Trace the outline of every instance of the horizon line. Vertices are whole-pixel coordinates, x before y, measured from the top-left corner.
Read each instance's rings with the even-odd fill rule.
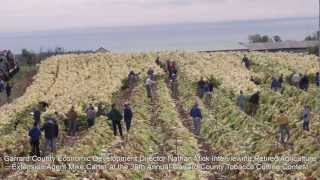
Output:
[[[79,27],[70,27],[64,28],[50,29],[36,30],[18,31],[4,32],[0,32],[0,34],[7,35],[13,34],[34,33],[54,32],[63,31],[77,30],[92,29],[105,29],[122,28],[126,28],[124,27],[131,28],[151,27],[155,26],[176,25],[200,24],[224,24],[233,23],[248,22],[252,22],[273,21],[289,20],[308,19],[316,19],[319,17],[315,16],[305,16],[303,17],[289,17],[271,18],[261,19],[263,18],[253,19],[246,19],[240,20],[236,19],[234,20],[216,21],[212,21],[192,22],[193,21],[187,22],[166,23],[145,24],[130,25],[126,25],[105,26]]]

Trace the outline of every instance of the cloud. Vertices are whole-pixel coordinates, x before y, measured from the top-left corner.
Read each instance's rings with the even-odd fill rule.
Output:
[[[316,16],[318,11],[316,2],[312,1],[308,3],[304,0],[204,0],[1,0],[0,13],[1,11],[0,21],[2,24],[0,28],[0,32],[7,31],[24,31],[48,29],[57,29],[77,27],[85,27],[131,25],[138,25],[167,23],[202,22],[257,19],[291,17],[295,17]]]

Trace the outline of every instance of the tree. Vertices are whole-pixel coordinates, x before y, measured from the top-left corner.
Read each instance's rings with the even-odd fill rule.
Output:
[[[250,35],[249,38],[248,37],[250,43],[261,43],[270,42],[274,41],[267,35],[265,35],[261,36],[260,34],[253,34],[255,35]]]
[[[277,35],[273,36],[274,43],[275,42],[282,42],[282,40],[280,36],[278,35]]]
[[[22,56],[26,61],[26,62],[28,65],[32,65],[35,61],[36,60],[36,56],[33,52],[26,49],[22,49]]]
[[[309,34],[306,38],[305,36],[305,41],[313,41],[317,40],[317,35],[318,34],[314,33],[310,35]]]
[[[64,48],[60,47],[56,47],[55,49],[55,53],[56,55],[59,54],[63,54],[64,52]]]
[[[260,43],[261,42],[272,42],[273,41],[269,36],[266,35],[262,36]]]

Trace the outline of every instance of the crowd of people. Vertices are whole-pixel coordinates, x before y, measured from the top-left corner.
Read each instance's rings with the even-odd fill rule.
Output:
[[[51,152],[56,151],[56,142],[59,132],[59,127],[56,119],[64,119],[66,129],[69,136],[75,136],[78,130],[78,121],[79,117],[73,106],[71,108],[66,114],[60,115],[56,112],[53,116],[44,118],[46,119],[45,123],[41,126],[41,114],[48,105],[43,103],[38,107],[33,109],[34,126],[29,130],[30,141],[32,148],[32,155],[40,156],[39,144],[42,131],[44,131],[46,147],[50,148]],[[114,137],[118,135],[123,138],[122,120],[124,120],[126,131],[129,132],[132,123],[133,113],[129,103],[126,102],[123,106],[123,112],[116,108],[116,104],[112,104],[111,109],[108,113],[102,113],[111,120]],[[247,113],[252,116],[255,116],[259,107],[261,95],[259,90],[253,94],[249,98],[245,97],[244,92],[240,90],[240,94],[235,101],[240,110]],[[167,74],[171,86],[171,90],[173,97],[178,97],[178,67],[176,62],[168,60],[164,62],[160,61],[159,56],[155,62],[164,69]],[[279,125],[280,142],[283,143],[287,142],[290,136],[289,125],[289,118],[283,110],[280,110],[280,113],[276,120]],[[214,86],[212,82],[201,77],[199,81],[197,82],[198,96],[206,101],[214,91]],[[147,77],[145,83],[147,96],[153,100],[156,94],[156,76],[153,69],[151,67],[147,72]],[[198,103],[195,103],[190,112],[190,117],[192,118],[194,127],[194,135],[199,136],[201,131],[202,114]],[[302,75],[295,72],[290,76],[288,83],[307,91],[310,83],[309,78],[306,74],[302,76]],[[93,105],[89,104],[85,111],[87,118],[87,128],[94,126],[97,114],[101,114],[100,105],[97,111]],[[302,114],[303,126],[303,130],[309,131],[309,125],[311,114],[311,110],[310,106],[305,106]],[[273,77],[271,83],[271,90],[278,91],[283,87],[283,83],[285,82],[283,73],[278,77]],[[131,71],[128,76],[128,87],[133,88],[134,83],[138,81],[140,75]],[[249,71],[252,63],[246,55],[242,61]],[[320,76],[318,72],[316,75],[316,85],[320,87]]]
[[[42,132],[44,132],[45,142],[45,152],[49,151],[52,153],[56,152],[56,148],[57,140],[59,133],[59,125],[58,121],[63,120],[64,122],[65,130],[67,131],[67,135],[71,137],[75,136],[79,130],[79,121],[81,117],[79,115],[76,111],[74,106],[71,106],[70,110],[66,113],[60,113],[56,112],[52,115],[48,115],[44,116],[45,121],[46,122],[42,123],[41,118],[42,113],[45,112],[49,105],[48,103],[42,101],[38,103],[38,105],[32,109],[32,114],[34,122],[33,127],[29,130],[28,134],[30,138],[31,150],[31,156],[40,156],[40,141]],[[95,124],[95,120],[99,114],[105,115],[111,122],[114,136],[118,136],[118,131],[121,138],[123,139],[122,120],[124,120],[127,134],[131,127],[133,116],[133,112],[128,102],[123,103],[123,112],[117,109],[116,104],[112,104],[110,112],[105,112],[101,113],[101,105],[98,106],[98,110],[91,104],[85,109],[87,124],[87,128],[92,128]],[[134,86],[132,81],[137,82],[137,75],[132,70],[128,75],[130,87],[131,88]]]
[[[303,75],[296,72],[295,72],[291,75],[290,82],[291,84],[303,90],[307,91],[309,87],[310,80],[308,79],[310,79],[308,75],[306,73]]]
[[[279,126],[280,142],[284,143],[288,141],[290,137],[289,124],[289,119],[285,112],[281,108],[279,116],[275,119]],[[310,84],[310,76],[306,73],[303,75],[295,71],[287,78],[288,83],[304,91],[308,91]],[[308,131],[310,130],[309,127],[311,116],[311,107],[307,104],[303,109],[301,118],[302,122],[302,126],[303,130]],[[257,92],[250,97],[248,103],[249,114],[254,115],[258,108],[259,102],[259,98],[260,94]],[[283,88],[283,84],[285,81],[284,75],[282,73],[278,78],[272,77],[271,85],[271,89],[275,91],[279,91]],[[243,91],[240,91],[240,94],[237,99],[237,104],[241,111],[246,111],[247,100],[243,94]],[[247,69],[250,70],[251,62],[247,56],[244,56],[242,63],[244,63]],[[318,71],[315,75],[315,85],[320,88],[320,75]],[[253,79],[251,76],[251,81]]]

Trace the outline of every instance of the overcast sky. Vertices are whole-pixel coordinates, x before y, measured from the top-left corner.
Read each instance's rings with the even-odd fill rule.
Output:
[[[0,28],[0,32],[16,31],[20,32],[36,30],[62,29],[80,27],[99,27],[136,25],[159,24],[194,22],[211,22],[237,20],[260,19],[294,17],[304,17],[317,16],[318,8],[317,0],[1,0],[0,9],[0,20],[1,24]]]

